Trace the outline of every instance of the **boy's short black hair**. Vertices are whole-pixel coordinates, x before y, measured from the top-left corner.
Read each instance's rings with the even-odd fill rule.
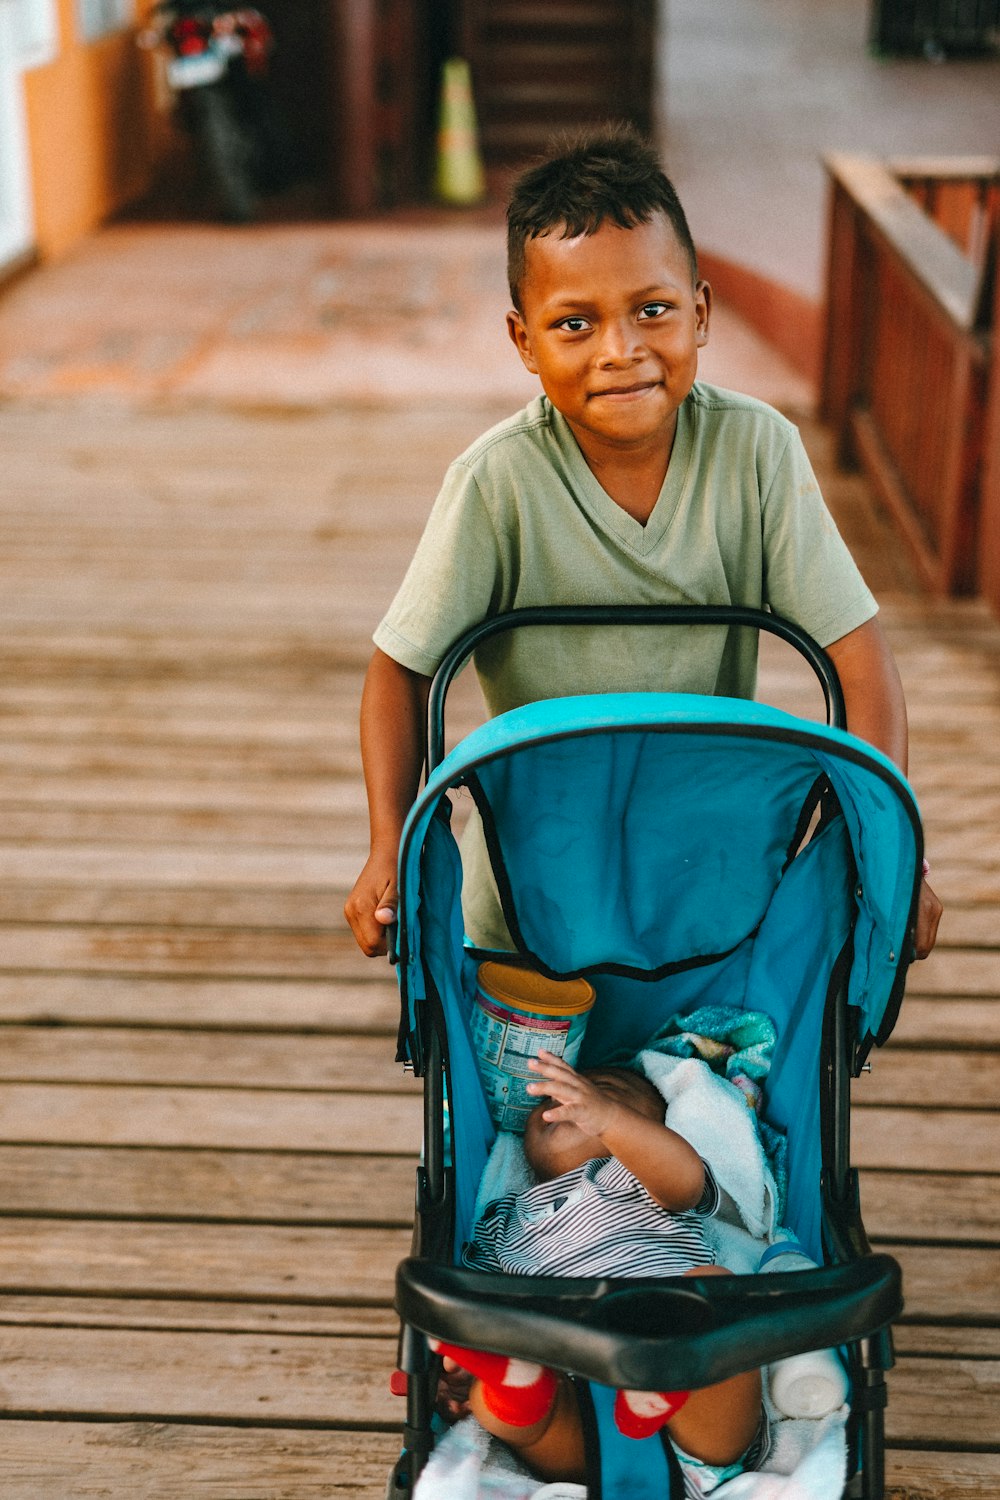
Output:
[[[562,239],[594,234],[607,220],[625,229],[649,222],[656,212],[665,214],[690,262],[693,282],[697,280],[696,252],[687,221],[674,187],[664,173],[654,148],[629,124],[614,124],[556,138],[546,159],[520,175],[513,187],[507,211],[508,277],[513,305],[521,312],[520,287],[525,273],[525,246],[528,240],[547,234],[560,225]]]

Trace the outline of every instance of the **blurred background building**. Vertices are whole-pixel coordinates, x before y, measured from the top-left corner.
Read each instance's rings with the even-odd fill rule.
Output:
[[[484,159],[495,175],[540,151],[555,128],[611,118],[627,118],[665,140],[670,166],[709,242],[720,214],[754,184],[744,165],[754,148],[761,92],[768,89],[792,122],[781,139],[756,142],[772,153],[771,170],[801,187],[807,153],[816,178],[818,152],[869,134],[899,150],[959,149],[978,132],[975,112],[926,109],[927,71],[935,60],[992,52],[1000,30],[1000,0],[746,0],[716,6],[701,0],[269,0],[264,7],[276,35],[272,83],[295,140],[303,175],[315,184],[318,213],[363,213],[425,197],[432,174],[436,108],[442,62],[455,53],[470,61]],[[88,230],[179,177],[185,145],[174,124],[163,55],[136,48],[136,33],[149,19],[150,0],[0,0],[0,267],[23,256],[58,257]],[[815,295],[820,227],[812,225],[813,244],[797,261],[778,215],[755,213],[747,224],[747,258],[761,271],[776,237],[790,266],[785,279],[806,295]],[[887,79],[871,62],[877,55],[919,58],[917,73]],[[808,97],[814,122],[796,145]],[[736,114],[751,109],[747,132],[732,131]],[[841,72],[845,54],[863,66],[848,77]],[[894,130],[878,124],[892,114]]]
[[[554,125],[627,117],[648,128],[653,108],[654,0],[303,0],[271,0],[265,7],[275,33],[273,85],[293,132],[305,173],[322,186],[317,202],[322,211],[360,213],[419,198],[426,192],[432,161],[436,98],[442,63],[453,52],[470,59],[486,157],[491,165],[505,165],[541,148]],[[149,17],[144,0],[0,0],[0,179],[3,185],[0,265],[33,252],[43,259],[60,255],[85,232],[145,195],[176,171],[181,143],[171,123],[172,104],[161,55],[136,49],[136,31]]]

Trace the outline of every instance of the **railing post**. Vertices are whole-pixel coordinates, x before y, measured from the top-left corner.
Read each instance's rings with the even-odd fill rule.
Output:
[[[955,361],[946,409],[941,416],[948,436],[942,478],[941,528],[938,543],[940,563],[940,592],[955,595],[968,593],[974,587],[977,501],[975,456],[981,435],[974,430],[981,420],[973,382],[972,354],[968,341],[964,340],[955,351]]]
[[[861,388],[863,360],[863,303],[861,281],[864,260],[860,216],[849,195],[839,181],[833,167],[828,167],[830,174],[830,224],[828,242],[826,342],[824,353],[821,399],[821,414],[834,430],[838,463],[849,467],[855,462],[850,417]]]
[[[984,425],[982,472],[980,492],[980,520],[978,544],[978,588],[996,615],[1000,616],[1000,223],[992,236],[993,311],[992,324],[993,333],[987,377],[986,407]]]

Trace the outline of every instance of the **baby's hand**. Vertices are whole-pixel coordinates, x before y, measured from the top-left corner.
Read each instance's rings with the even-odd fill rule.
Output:
[[[586,1134],[600,1138],[621,1106],[592,1082],[579,1074],[563,1059],[543,1048],[536,1059],[529,1059],[528,1068],[543,1081],[529,1083],[526,1087],[529,1094],[542,1098],[548,1097],[553,1101],[551,1106],[543,1110],[542,1115],[547,1122],[570,1121]]]

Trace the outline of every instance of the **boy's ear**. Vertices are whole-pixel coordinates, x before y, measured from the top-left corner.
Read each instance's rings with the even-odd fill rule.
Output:
[[[539,372],[531,349],[529,336],[521,315],[516,309],[511,309],[506,316],[508,334],[527,370],[535,375]]]
[[[701,280],[696,283],[695,290],[696,332],[696,343],[699,348],[707,345],[712,302],[712,290],[710,285],[707,281]]]

